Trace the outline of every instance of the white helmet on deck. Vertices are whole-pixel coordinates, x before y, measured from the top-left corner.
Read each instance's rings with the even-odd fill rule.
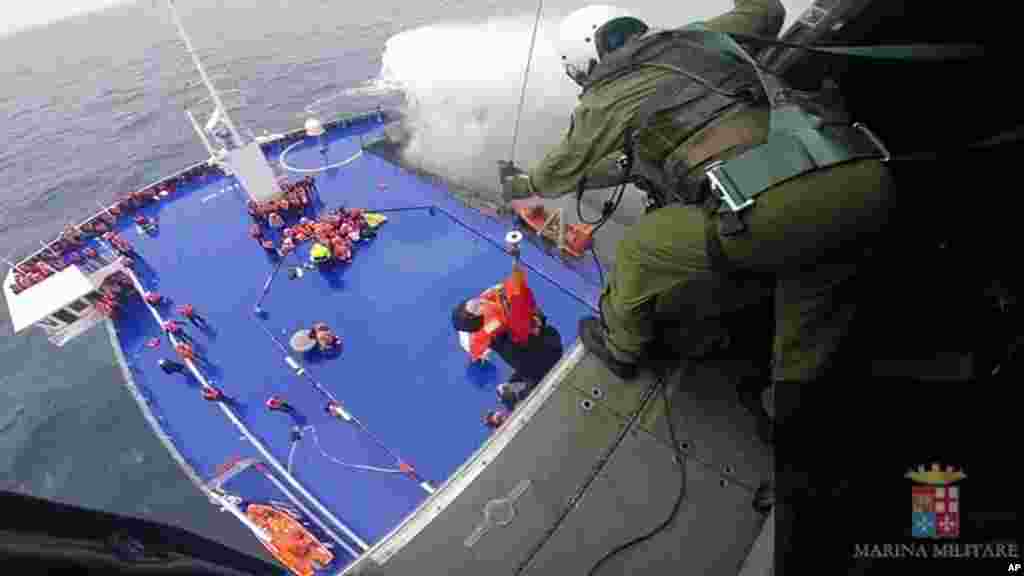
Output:
[[[647,25],[624,9],[605,5],[593,5],[575,11],[563,19],[560,27],[559,54],[568,75],[581,87],[592,69],[606,54],[620,47],[631,37],[645,33],[648,29]]]

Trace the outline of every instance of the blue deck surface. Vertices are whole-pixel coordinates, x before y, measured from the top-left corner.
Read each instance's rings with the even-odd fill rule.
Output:
[[[490,431],[481,424],[483,413],[498,406],[494,387],[512,373],[497,357],[493,365],[471,366],[449,323],[452,306],[507,277],[513,263],[500,244],[510,226],[468,209],[436,185],[424,181],[367,153],[344,167],[317,175],[320,200],[329,208],[341,205],[384,211],[389,220],[379,228],[377,237],[356,245],[352,262],[328,272],[308,271],[301,278],[289,279],[286,270],[307,260],[309,242],[287,258],[280,270],[249,236],[244,193],[231,177],[216,176],[179,189],[169,198],[142,211],[160,221],[159,233],[149,238],[128,227],[122,233],[142,256],[135,268],[142,283],[172,301],[160,308],[165,317],[176,316],[174,306],[189,302],[214,328],[209,333],[184,324],[208,363],[200,368],[205,376],[232,399],[231,409],[285,467],[291,452],[290,430],[297,425],[305,432],[294,450],[292,476],[329,510],[368,543],[376,543],[428,496],[425,490],[406,474],[348,468],[336,461],[396,470],[396,454],[437,488],[482,444]],[[137,384],[167,433],[201,477],[211,478],[220,464],[234,457],[262,457],[217,406],[200,398],[200,384],[190,376],[164,374],[156,365],[158,358],[176,359],[166,337],[155,350],[144,344],[161,332],[140,298],[130,300],[116,323],[119,340]],[[599,291],[592,263],[569,267],[527,244],[522,251],[530,286],[549,320],[560,332],[566,349],[575,340],[577,319],[592,312]],[[343,352],[333,359],[291,353],[315,379],[367,428],[362,429],[326,414],[326,394],[290,369],[270,335],[286,345],[292,333],[317,321],[327,322],[343,340]],[[351,134],[380,128],[366,124],[333,131],[328,164],[358,153],[360,140]],[[286,158],[291,166],[312,168],[325,162],[315,143],[294,148]],[[269,411],[263,404],[272,394],[282,397],[296,409],[294,414]],[[253,314],[269,277],[272,281],[262,304],[266,316]],[[273,145],[267,154],[275,162],[284,145]]]

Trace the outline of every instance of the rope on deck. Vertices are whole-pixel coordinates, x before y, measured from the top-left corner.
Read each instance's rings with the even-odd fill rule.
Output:
[[[312,434],[314,443],[321,454],[324,458],[338,465],[356,470],[400,474],[404,472],[401,469],[385,468],[366,465],[353,464],[342,461],[329,454],[322,446],[320,442],[314,426],[310,425],[298,430],[302,432],[311,432]],[[291,445],[289,452],[287,469],[291,473],[293,470],[294,458],[296,450],[301,440],[301,435],[298,440],[294,440]]]
[[[309,369],[301,365],[291,357],[289,349],[275,337],[269,329],[258,321],[257,324],[271,340],[284,354],[286,363],[291,367],[298,376],[304,376],[313,386],[317,390],[330,401],[339,406],[343,406],[341,402],[309,372]],[[350,411],[345,410],[349,420],[400,465],[400,469],[404,469],[407,464],[396,452],[392,450],[377,437],[354,415]],[[410,467],[408,473],[427,494],[433,494],[435,490],[431,484]]]
[[[399,474],[404,472],[400,469],[393,469],[364,465],[353,464],[344,462],[330,455],[322,446],[320,442],[314,426],[310,425],[303,430],[311,432],[313,437],[314,442],[323,457],[339,465],[359,470]]]
[[[364,552],[369,549],[369,545],[354,532],[338,519],[298,482],[251,432],[225,403],[221,401],[216,403],[225,415],[278,473],[282,475],[289,484],[311,503],[319,511],[338,528],[356,543]],[[145,301],[146,290],[132,270],[124,269],[136,290],[162,330],[164,322],[160,314],[153,305]],[[341,538],[322,523],[316,515],[310,515],[311,519],[333,539],[341,545],[354,558],[358,558],[361,554],[353,549],[345,540]],[[196,378],[205,388],[213,388],[191,360],[184,359],[185,363]],[[181,343],[172,334],[167,334],[174,347]]]

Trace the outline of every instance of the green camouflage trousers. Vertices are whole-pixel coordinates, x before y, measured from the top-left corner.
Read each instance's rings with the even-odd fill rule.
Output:
[[[795,178],[765,191],[743,215],[746,231],[727,237],[719,234],[719,218],[699,206],[670,205],[643,216],[625,235],[618,246],[615,268],[601,298],[601,310],[609,330],[611,349],[639,356],[655,338],[655,320],[668,314],[679,317],[684,326],[714,327],[716,318],[752,305],[773,303],[775,323],[772,374],[774,380],[805,381],[818,377],[852,320],[857,303],[840,289],[863,265],[865,248],[878,238],[888,218],[887,201],[892,182],[888,170],[878,159],[853,161]],[[768,281],[743,281],[753,273]],[[720,254],[713,258],[715,241],[719,242]]]

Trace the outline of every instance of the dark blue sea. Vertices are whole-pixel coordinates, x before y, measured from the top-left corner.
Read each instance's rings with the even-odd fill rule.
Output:
[[[494,176],[495,160],[509,157],[515,113],[537,5],[526,0],[435,0],[431,2],[380,0],[363,4],[313,0],[177,0],[185,25],[245,135],[288,130],[301,126],[310,108],[323,118],[385,104],[414,102],[422,120],[421,162],[453,178],[486,187]],[[0,38],[0,258],[17,259],[57,235],[66,223],[82,219],[119,193],[133,190],[207,157],[182,110],[205,96],[163,1],[141,0]],[[97,328],[58,350],[34,329],[13,336],[6,301],[0,307],[0,488],[55,500],[174,524],[262,556],[262,548],[232,517],[213,508],[188,481],[159,445],[124,386],[105,331]],[[528,165],[560,138],[575,99],[575,88],[561,73],[549,47],[557,18],[586,3],[567,0],[545,1],[515,158]],[[729,0],[703,0],[683,7],[647,0],[627,3],[629,8],[658,26],[675,26],[727,10]],[[786,1],[791,22],[811,1]]]

